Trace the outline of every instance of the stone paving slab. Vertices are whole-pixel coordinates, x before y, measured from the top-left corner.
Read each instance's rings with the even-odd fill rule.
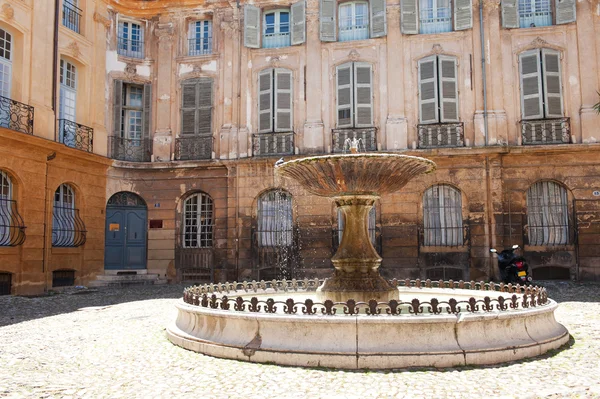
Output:
[[[573,338],[568,347],[536,359],[490,367],[357,372],[262,365],[209,357],[174,346],[166,339],[165,327],[175,316],[174,304],[181,295],[183,286],[145,286],[129,288],[109,288],[32,298],[0,296],[0,397],[13,398],[333,398],[365,399],[372,398],[600,398],[600,283],[545,282],[551,297],[562,304],[556,312],[557,319],[568,328]]]

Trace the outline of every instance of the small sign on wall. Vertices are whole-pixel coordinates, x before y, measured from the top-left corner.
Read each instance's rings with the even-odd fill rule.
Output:
[[[162,229],[163,227],[163,220],[149,220],[149,228],[154,229]]]
[[[110,223],[109,226],[109,231],[120,231],[120,224],[116,223]]]
[[[593,191],[592,195],[596,197],[599,197],[600,195],[600,191],[596,190],[597,191]]]

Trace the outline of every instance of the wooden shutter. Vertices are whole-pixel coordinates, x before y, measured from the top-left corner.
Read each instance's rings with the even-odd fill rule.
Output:
[[[454,31],[470,29],[474,26],[473,25],[472,0],[454,0]]]
[[[540,51],[537,49],[526,51],[519,55],[519,60],[521,91],[521,97],[522,119],[539,119],[543,118],[542,103],[542,84],[540,58]]]
[[[259,73],[258,86],[258,133],[273,132],[273,119],[272,108],[273,96],[272,92],[273,74],[273,69],[267,69]]]
[[[191,80],[182,82],[181,124],[181,136],[188,136],[196,134],[197,118],[196,112],[197,110],[197,80]]]
[[[196,104],[198,109],[197,114],[197,128],[196,133],[201,136],[212,136],[212,119],[213,97],[213,79],[204,77],[198,80],[197,85],[197,100]]]
[[[336,41],[336,6],[337,4],[335,0],[320,0],[320,37],[321,41]]]
[[[143,123],[142,130],[143,138],[151,138],[150,132],[151,126],[151,111],[152,99],[151,84],[144,84],[143,93],[143,118],[142,125]]]
[[[576,0],[555,0],[556,8],[556,24],[564,24],[574,22],[576,21]]]
[[[337,121],[337,128],[352,127],[353,125],[353,95],[352,91],[353,85],[353,63],[348,63],[338,66],[336,69],[336,77],[337,95],[336,99]]]
[[[459,122],[459,107],[458,90],[457,61],[455,57],[439,55],[438,58],[438,71],[440,90],[439,88],[440,98],[440,122]]]
[[[369,4],[370,18],[370,37],[373,38],[385,36],[387,33],[386,6],[386,0],[370,0]]]
[[[560,57],[560,53],[558,51],[549,49],[541,49],[542,58],[544,93],[544,108],[546,118],[563,118],[563,105],[562,90]]]
[[[518,0],[502,0],[501,4],[502,24],[502,28],[519,28],[518,2]]]
[[[418,7],[417,0],[401,0],[400,6],[401,16],[401,32],[404,34],[418,34]]]
[[[274,131],[279,132],[288,132],[293,131],[293,122],[292,118],[293,112],[292,81],[292,72],[285,69],[275,69],[275,96],[274,100],[275,108],[275,127]]]
[[[373,109],[372,104],[373,100],[372,89],[372,68],[370,64],[356,62],[358,63],[354,63],[354,108],[355,127],[369,127],[373,125]]]
[[[437,60],[437,56],[429,56],[418,61],[419,105],[419,119],[422,124],[439,122],[438,109],[438,95]]]
[[[301,0],[291,5],[290,9],[291,33],[291,45],[303,44],[306,40],[306,28],[305,5],[305,0]]]
[[[123,93],[123,81],[119,80],[114,80],[114,86],[113,109],[113,136],[118,137],[122,137],[123,133],[122,128],[122,115]]]
[[[248,4],[244,6],[244,46],[251,48],[260,48],[260,25],[261,13],[259,8]]]

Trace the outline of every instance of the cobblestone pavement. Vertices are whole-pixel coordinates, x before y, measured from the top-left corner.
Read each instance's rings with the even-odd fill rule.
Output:
[[[557,319],[568,328],[573,338],[570,346],[537,359],[483,368],[430,369],[358,372],[261,365],[208,357],[174,346],[166,339],[165,327],[175,314],[174,304],[181,295],[183,286],[152,286],[121,289],[110,289],[32,298],[0,296],[0,397],[19,398],[341,398],[600,398],[600,284],[546,283],[551,297],[562,303],[556,313]]]

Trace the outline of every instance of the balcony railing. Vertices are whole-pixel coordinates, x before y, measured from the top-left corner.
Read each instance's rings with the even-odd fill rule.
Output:
[[[114,159],[133,162],[149,162],[151,158],[151,141],[148,139],[128,139],[119,137],[111,136],[109,140],[110,157]]]
[[[120,37],[118,39],[118,54],[122,55],[126,57],[137,58],[144,58],[144,44],[142,40],[138,39],[133,40]]]
[[[377,151],[376,132],[376,128],[349,128],[347,129],[333,129],[332,134],[332,152],[339,153],[350,152],[350,149],[353,139],[359,140],[359,151]]]
[[[0,96],[0,127],[2,127],[32,135],[33,133],[34,107],[11,99],[9,98]]]
[[[93,129],[87,126],[65,119],[59,119],[59,126],[60,142],[70,147],[84,151],[93,152]]]
[[[286,132],[284,133],[261,133],[253,135],[253,156],[259,156],[284,155],[289,155],[294,154],[294,132]]]
[[[63,0],[63,25],[68,28],[77,33],[80,33],[80,23],[82,12],[82,10],[68,0]]]
[[[87,232],[83,221],[79,215],[79,210],[71,207],[64,207],[54,205],[53,211],[52,247],[79,247],[86,243],[86,236]]]
[[[194,136],[192,137],[182,137],[176,138],[175,145],[175,155],[177,160],[197,160],[212,159],[212,152],[213,136]]]
[[[289,32],[284,32],[280,33],[264,33],[263,37],[262,48],[274,48],[287,47],[291,45],[291,38]]]
[[[188,39],[188,56],[194,56],[207,55],[212,54],[212,36],[205,37],[198,38]]]
[[[5,246],[17,246],[22,244],[25,240],[25,228],[23,220],[19,213],[18,213],[16,201],[0,198],[0,247]]]
[[[551,144],[562,144],[570,142],[570,118],[561,118],[557,119],[529,120],[521,120],[522,140],[522,145],[528,145]]]
[[[364,40],[369,38],[369,24],[362,24],[352,25],[352,21],[340,21],[341,25],[339,29],[339,41],[341,42],[345,41]]]
[[[464,126],[462,122],[460,123],[426,124],[417,125],[418,131],[418,148],[429,148],[452,147],[460,147],[464,146]]]

